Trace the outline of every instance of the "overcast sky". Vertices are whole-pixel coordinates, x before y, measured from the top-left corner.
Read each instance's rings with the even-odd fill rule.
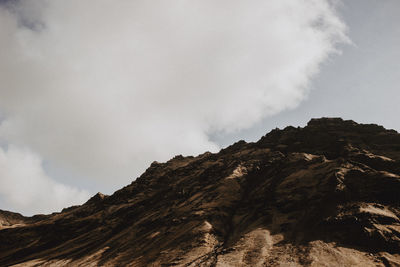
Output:
[[[267,131],[276,127],[283,128],[288,125],[303,126],[312,118],[327,116],[341,117],[363,123],[376,123],[395,130],[400,131],[400,103],[400,26],[400,1],[394,0],[348,0],[338,7],[338,13],[348,27],[348,35],[353,44],[339,47],[343,54],[335,56],[324,62],[319,74],[315,76],[310,87],[310,93],[304,101],[297,108],[284,111],[274,116],[270,116],[246,130],[227,136],[218,135],[214,138],[220,143],[226,145],[239,138],[256,141]]]
[[[239,0],[113,1],[99,0],[95,2],[38,0],[34,1],[3,1],[0,5],[0,209],[17,211],[27,215],[57,211],[66,206],[82,203],[99,190],[109,194],[132,181],[146,169],[153,160],[165,161],[177,154],[196,155],[208,150],[213,152],[240,139],[254,141],[275,127],[304,125],[311,117],[338,116],[362,122],[372,122],[399,130],[400,70],[400,2],[396,0],[349,0],[344,2],[323,0]]]

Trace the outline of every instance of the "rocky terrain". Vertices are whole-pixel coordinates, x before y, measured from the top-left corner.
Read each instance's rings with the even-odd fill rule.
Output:
[[[215,154],[207,152],[196,157],[177,156],[165,163],[154,162],[138,179],[110,196],[98,193],[85,204],[68,208],[59,213],[29,217],[0,210],[0,266],[231,266],[400,266],[400,133],[372,124],[365,125],[336,118],[312,119],[305,128],[288,127],[282,130],[273,130],[255,143],[238,142]]]

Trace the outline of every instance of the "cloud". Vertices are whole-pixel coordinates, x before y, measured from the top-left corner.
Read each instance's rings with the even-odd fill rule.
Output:
[[[57,182],[48,177],[45,173],[42,167],[42,161],[39,156],[26,149],[20,149],[11,145],[7,150],[0,149],[0,196],[4,203],[13,210],[17,210],[27,215],[31,215],[37,213],[50,213],[54,211],[59,211],[65,207],[84,202],[89,198],[89,193]]]
[[[265,117],[296,106],[306,97],[311,79],[319,70],[320,64],[335,52],[336,44],[346,42],[346,27],[337,15],[332,1],[322,0],[256,0],[250,1],[240,0],[144,1],[113,1],[99,0],[95,2],[73,0],[69,1],[23,0],[9,3],[0,9],[0,112],[4,114],[0,129],[0,142],[27,147],[61,169],[71,170],[91,180],[114,188],[126,183],[139,174],[154,160],[165,160],[176,154],[196,154],[207,150],[216,151],[220,147],[209,139],[210,135],[217,132],[227,133],[250,127]]]

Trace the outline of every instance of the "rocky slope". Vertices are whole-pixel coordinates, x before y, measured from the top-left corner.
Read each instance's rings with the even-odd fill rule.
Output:
[[[305,128],[288,127],[282,130],[274,130],[255,143],[238,142],[216,154],[205,153],[196,157],[177,156],[166,163],[154,163],[135,181],[110,196],[97,194],[83,205],[68,208],[59,213],[28,218],[8,212],[0,211],[0,266],[185,266],[400,266],[400,133],[375,125],[364,125],[335,118],[312,119]]]

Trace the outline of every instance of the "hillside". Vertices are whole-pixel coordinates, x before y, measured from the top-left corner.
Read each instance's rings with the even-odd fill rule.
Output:
[[[196,157],[177,156],[165,163],[154,162],[142,175],[129,185],[108,196],[98,193],[83,205],[66,208],[62,212],[26,218],[16,213],[0,211],[0,266],[234,266],[400,266],[400,134],[377,125],[357,123],[336,118],[312,119],[305,128],[288,127],[282,130],[273,130],[255,143],[238,142],[215,154],[207,152]]]

